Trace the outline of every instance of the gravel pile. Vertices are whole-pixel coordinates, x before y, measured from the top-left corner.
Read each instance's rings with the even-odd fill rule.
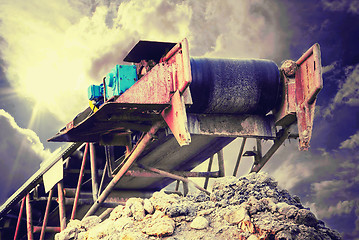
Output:
[[[298,197],[292,196],[285,190],[278,187],[277,182],[265,174],[257,174],[253,173],[241,178],[227,177],[219,179],[214,183],[210,197],[202,192],[193,193],[183,197],[176,194],[167,194],[163,191],[155,192],[150,199],[131,198],[127,201],[125,206],[120,205],[114,209],[106,220],[102,221],[96,216],[87,217],[81,221],[77,220],[70,221],[66,229],[60,233],[56,234],[55,239],[59,240],[66,239],[85,239],[89,240],[96,239],[131,239],[135,240],[144,239],[167,239],[171,240],[198,239],[247,239],[251,240],[266,239],[286,240],[295,239],[342,239],[339,233],[326,227],[310,210],[303,207]]]

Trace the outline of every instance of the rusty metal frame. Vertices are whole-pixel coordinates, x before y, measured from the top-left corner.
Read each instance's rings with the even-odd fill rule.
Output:
[[[245,136],[244,138],[243,136],[242,141],[239,153],[237,159],[234,169],[233,174],[233,176],[237,176],[238,169],[240,164],[241,158],[243,154],[244,149],[246,142],[247,138]]]
[[[212,167],[214,156],[211,156],[208,163],[207,172],[210,172]],[[209,176],[206,176],[204,184],[204,189],[207,189],[209,181]]]
[[[130,154],[126,157],[122,166],[118,173],[116,174],[101,194],[96,201],[85,215],[84,217],[90,216],[96,212],[100,206],[102,202],[106,201],[105,200],[111,192],[114,187],[127,171],[140,154],[145,150],[145,148],[152,139],[157,131],[162,127],[163,123],[162,122],[158,122],[154,125],[153,125],[149,132],[146,133],[143,137],[132,150]]]
[[[78,204],[92,204],[85,217],[94,214],[101,207],[108,207],[101,216],[106,216],[119,201],[111,201],[108,196],[123,176],[138,177],[165,177],[177,180],[176,191],[179,187],[179,182],[183,183],[184,195],[188,192],[189,183],[209,195],[211,193],[207,190],[209,178],[225,177],[223,149],[216,153],[218,160],[218,171],[211,171],[213,163],[213,156],[209,158],[207,172],[196,172],[166,171],[149,166],[138,165],[142,170],[130,168],[152,140],[159,129],[164,127],[164,120],[181,147],[191,142],[191,134],[231,137],[243,137],[242,142],[233,172],[233,177],[237,175],[247,138],[253,137],[257,140],[254,163],[250,172],[259,172],[277,150],[290,135],[290,126],[298,120],[300,148],[305,150],[309,145],[316,98],[323,85],[321,76],[320,52],[318,43],[312,47],[295,62],[296,71],[294,75],[287,74],[283,68],[281,72],[284,83],[284,101],[276,116],[256,116],[252,115],[234,116],[229,115],[215,116],[208,114],[187,114],[185,107],[193,103],[188,87],[191,82],[191,73],[187,40],[183,40],[165,55],[156,66],[127,91],[116,99],[109,99],[115,104],[122,104],[121,116],[109,117],[114,127],[118,121],[126,123],[114,130],[109,130],[100,136],[100,142],[106,145],[123,139],[108,139],[109,134],[126,134],[123,129],[129,126],[135,126],[146,132],[133,148],[129,140],[125,146],[127,150],[124,158],[116,170],[115,174],[102,192],[102,185],[107,165],[103,169],[97,170],[93,143],[86,143],[74,199],[66,193],[62,181],[57,184],[58,192],[58,207],[60,227],[48,227],[47,223],[53,190],[49,191],[42,227],[32,225],[32,216],[29,192],[33,189],[26,188],[27,194],[22,200],[15,232],[14,239],[17,238],[24,205],[26,205],[26,218],[28,239],[32,239],[35,232],[41,232],[40,239],[44,238],[45,231],[60,231],[66,228],[66,205],[72,205],[71,219],[75,218]],[[85,172],[85,164],[88,154],[90,154],[90,168],[92,187],[92,198],[80,198],[82,179]],[[144,108],[136,112],[136,118],[142,118],[144,112],[151,110],[157,113],[148,115],[151,119],[144,124],[133,123],[123,115],[125,109],[138,110],[140,105]],[[267,140],[271,139],[275,142],[262,157],[261,139]],[[188,177],[205,177],[203,188],[192,182]],[[103,177],[98,190],[97,175],[102,171]],[[282,131],[276,132],[276,126],[282,126]],[[229,127],[223,127],[222,121],[226,121]],[[147,92],[138,90],[145,88]],[[67,128],[76,128],[72,125]],[[77,148],[82,144],[77,143]]]
[[[23,212],[24,206],[26,199],[26,197],[23,197],[22,202],[21,200],[21,205],[19,211],[17,223],[14,236],[14,240],[16,240],[19,232],[19,229],[20,225]]]
[[[75,219],[77,207],[77,204],[79,197],[81,189],[82,180],[84,172],[86,162],[87,154],[88,156],[89,143],[86,143],[83,156],[82,162],[78,179],[78,182],[75,195],[75,200],[74,202],[72,211],[71,216],[71,220]]]
[[[32,216],[32,212],[30,200],[30,196],[29,193],[28,193],[25,198],[26,204],[26,208],[27,230],[27,236],[28,240],[33,240],[33,231]]]
[[[275,140],[274,139],[274,143],[271,147],[266,153],[263,157],[262,156],[258,162],[255,161],[252,168],[250,172],[259,172],[269,160],[272,156],[284,142],[288,137],[290,133],[289,128],[284,128],[286,129],[282,129],[279,134],[280,137]]]
[[[45,211],[44,218],[41,230],[40,236],[40,240],[43,240],[45,236],[45,232],[47,228],[48,229],[47,225],[49,212],[52,198],[53,190],[52,188],[49,192],[47,203]],[[34,232],[36,232],[35,230],[34,228]]]

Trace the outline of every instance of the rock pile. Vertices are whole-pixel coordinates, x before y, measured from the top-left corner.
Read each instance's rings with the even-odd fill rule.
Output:
[[[71,221],[63,232],[57,234],[55,239],[59,240],[66,239],[90,240],[95,239],[131,239],[135,240],[144,239],[169,239],[173,240],[188,239],[247,239],[251,240],[268,239],[282,240],[299,239],[341,239],[339,233],[326,227],[322,221],[318,220],[312,212],[302,206],[299,198],[291,195],[285,190],[279,188],[276,181],[265,174],[257,174],[253,173],[241,178],[228,177],[217,180],[214,185],[210,197],[201,191],[184,197],[174,194],[167,194],[163,191],[155,192],[150,199],[131,198],[127,201],[125,206],[120,205],[113,210],[108,219],[101,222],[97,216],[90,216],[81,221],[77,220]]]

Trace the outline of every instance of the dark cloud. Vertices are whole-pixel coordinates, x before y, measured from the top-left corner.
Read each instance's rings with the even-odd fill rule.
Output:
[[[45,150],[36,133],[28,129],[19,128],[12,116],[2,109],[0,109],[0,129],[2,137],[0,139],[0,182],[1,186],[0,197],[0,203],[2,203],[13,193],[34,173],[38,170],[41,162],[50,156],[50,151]]]

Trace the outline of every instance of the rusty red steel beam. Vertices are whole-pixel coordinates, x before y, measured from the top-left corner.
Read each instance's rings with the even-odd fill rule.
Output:
[[[52,188],[49,192],[49,194],[47,204],[46,206],[44,218],[41,230],[40,237],[40,238],[38,239],[43,240],[45,236],[45,231],[47,226],[48,218],[51,202],[53,191],[53,190]],[[35,233],[35,229],[34,227],[34,231]]]
[[[180,176],[161,170],[156,168],[145,166],[139,164],[139,166],[143,167],[143,168],[157,173],[160,175],[174,179],[182,181],[185,184],[192,183],[195,187],[201,191],[205,192],[208,195],[212,194],[207,190],[201,187],[197,184],[185,177]]]
[[[59,212],[59,216],[61,231],[65,229],[66,227],[66,220],[65,203],[65,199],[64,197],[63,184],[61,180],[57,185],[58,187],[58,196]]]
[[[27,226],[27,236],[28,240],[33,240],[33,233],[32,216],[32,212],[31,208],[29,192],[26,196],[26,210]]]
[[[77,203],[80,195],[82,180],[85,168],[85,165],[88,152],[89,147],[89,143],[86,143],[84,151],[84,155],[83,156],[81,167],[78,179],[78,182],[75,195],[75,200],[73,206],[72,212],[71,214],[71,218],[69,219],[73,220],[75,218],[77,207]]]
[[[158,130],[162,127],[163,123],[164,122],[160,121],[154,124],[151,128],[138,143],[133,149],[131,152],[125,159],[124,165],[121,168],[104,190],[98,198],[97,200],[91,207],[84,217],[90,216],[96,212],[100,206],[106,199],[109,195],[115,186],[119,181],[125,174],[135,161],[145,149],[146,147],[151,141]]]
[[[20,208],[18,218],[15,232],[14,236],[14,240],[16,240],[18,235],[20,225],[21,219],[23,213],[24,205],[26,200],[24,199],[27,197],[23,197]]]

